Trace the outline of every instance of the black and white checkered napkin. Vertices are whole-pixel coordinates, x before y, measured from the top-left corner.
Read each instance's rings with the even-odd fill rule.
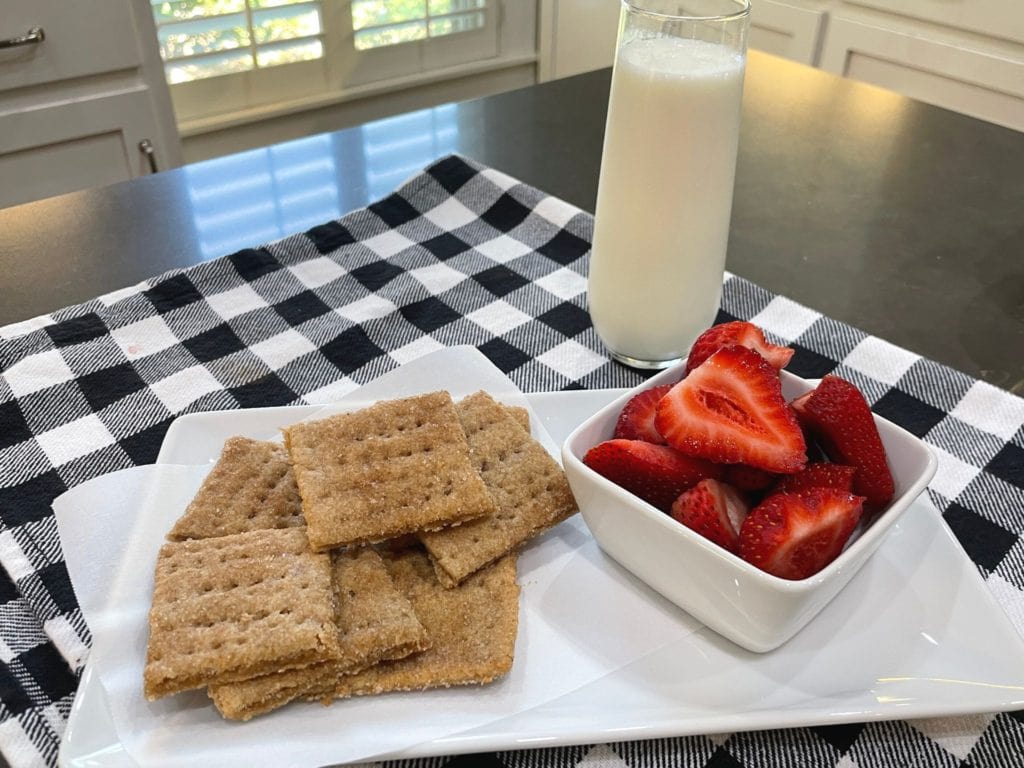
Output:
[[[368,208],[261,248],[246,250],[39,318],[0,329],[0,748],[13,766],[53,763],[90,641],[63,563],[50,502],[66,489],[105,472],[154,461],[168,424],[179,414],[203,410],[323,402],[429,351],[447,345],[474,344],[525,391],[633,386],[642,376],[608,360],[585,311],[585,276],[592,225],[591,216],[501,173],[449,156]],[[1024,401],[774,295],[738,277],[727,279],[720,319],[749,318],[797,349],[789,370],[808,378],[834,371],[861,386],[877,412],[927,440],[939,456],[939,469],[928,493],[1020,631],[1024,626]],[[1024,712],[920,722],[876,723],[491,755],[488,765],[574,765],[582,760],[603,765],[740,765],[815,764],[1018,765],[1024,750]]]

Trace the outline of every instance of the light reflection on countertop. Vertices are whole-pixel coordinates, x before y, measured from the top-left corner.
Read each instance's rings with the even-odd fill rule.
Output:
[[[439,156],[455,151],[458,138],[457,105],[444,105],[374,122],[343,134],[324,134],[193,164],[183,168],[199,248],[204,258],[212,258],[303,231],[385,195]]]

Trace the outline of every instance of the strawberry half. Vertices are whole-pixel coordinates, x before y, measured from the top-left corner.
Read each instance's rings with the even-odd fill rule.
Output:
[[[765,339],[762,329],[748,322],[742,321],[734,321],[713,326],[700,335],[692,346],[686,364],[686,376],[718,350],[727,346],[740,345],[758,352],[777,370],[784,368],[795,353],[792,348],[772,344]]]
[[[598,473],[661,510],[667,512],[674,501],[681,493],[707,477],[719,477],[722,472],[719,468],[708,462],[686,456],[667,446],[653,444],[637,440],[613,439],[601,443],[591,448],[584,457],[584,463]]]
[[[872,512],[879,510],[890,502],[894,494],[894,483],[882,442],[869,406],[855,385],[830,373],[824,377],[816,389],[794,401],[792,406],[801,422],[833,462],[856,467],[853,491],[866,498],[865,507]]]
[[[670,390],[658,405],[654,424],[669,445],[688,455],[724,464],[745,464],[771,472],[788,474],[799,471],[806,464],[806,444],[794,414],[783,398],[778,374],[760,354],[740,345],[720,349]]]
[[[832,488],[815,488],[797,493],[773,494],[752,510],[741,526],[738,542],[738,554],[745,560],[765,571],[781,578],[797,580],[812,576],[835,559],[841,552],[860,519],[864,498]]]
[[[744,491],[760,491],[765,490],[773,486],[779,478],[777,474],[743,464],[724,465],[723,480],[737,489]]]
[[[714,479],[704,479],[688,490],[682,493],[672,505],[670,513],[674,519],[729,551],[735,552],[740,528],[751,507],[737,490],[726,484]]]
[[[854,489],[854,479],[857,472],[856,467],[825,462],[808,463],[805,468],[796,474],[783,476],[775,486],[774,491],[782,493],[793,492],[819,487],[833,488],[851,493]]]
[[[671,385],[662,385],[642,391],[629,400],[622,410],[617,421],[613,436],[615,438],[641,440],[658,444],[665,444],[665,440],[655,428],[654,419],[658,402],[671,389]]]

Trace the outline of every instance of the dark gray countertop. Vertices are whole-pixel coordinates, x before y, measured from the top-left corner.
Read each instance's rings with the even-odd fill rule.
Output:
[[[728,265],[731,271],[892,342],[1018,393],[1024,393],[1024,135],[773,57],[752,52],[748,70]],[[594,205],[610,73],[602,71],[461,104],[445,106],[198,164],[106,188],[67,195],[0,211],[0,325],[22,320],[138,282],[153,275],[308,228],[379,197],[434,158],[456,150],[592,212]]]

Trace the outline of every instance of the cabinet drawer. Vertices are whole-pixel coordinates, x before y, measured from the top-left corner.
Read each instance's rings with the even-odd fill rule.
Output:
[[[0,91],[113,71],[138,67],[142,61],[130,0],[40,2],[40,0],[3,0],[0,15],[0,40],[24,35],[33,27],[41,27],[46,34],[43,42],[0,51]]]
[[[925,39],[897,31],[834,17],[830,22],[821,57],[821,67],[832,72],[881,86],[922,101],[1024,131],[1024,62],[996,56],[948,43]]]
[[[1024,3],[1015,0],[844,0],[848,4],[872,8],[926,21],[930,21],[957,29],[982,33],[996,37],[1024,43]]]

